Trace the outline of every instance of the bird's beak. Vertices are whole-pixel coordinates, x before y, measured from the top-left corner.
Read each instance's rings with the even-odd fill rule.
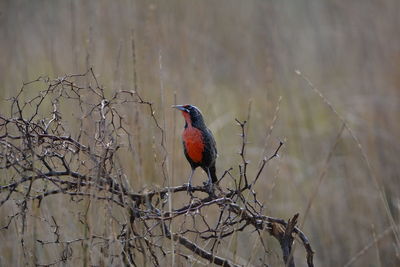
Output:
[[[173,105],[172,108],[175,108],[185,112],[189,112],[188,108],[187,110],[183,105]]]

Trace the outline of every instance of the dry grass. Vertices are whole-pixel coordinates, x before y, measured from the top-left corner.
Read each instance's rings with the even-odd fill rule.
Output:
[[[124,110],[133,138],[133,149],[120,157],[120,165],[128,174],[130,186],[139,190],[146,187],[155,188],[168,184],[180,185],[186,182],[189,166],[183,156],[179,136],[184,121],[169,106],[175,103],[191,103],[200,107],[217,140],[219,155],[217,166],[219,176],[225,170],[240,163],[240,140],[234,119],[244,120],[247,116],[249,100],[251,105],[247,151],[250,175],[254,176],[262,158],[273,153],[279,140],[285,140],[285,145],[278,160],[269,163],[261,175],[256,188],[269,215],[288,219],[295,213],[300,212],[300,221],[314,248],[316,266],[398,266],[400,262],[399,227],[400,192],[398,155],[400,151],[400,127],[398,122],[400,90],[399,67],[400,59],[399,2],[395,0],[375,1],[279,1],[125,1],[62,1],[36,2],[19,0],[0,2],[0,52],[0,113],[5,114],[10,110],[3,99],[15,96],[21,85],[42,75],[54,78],[70,73],[83,73],[92,66],[108,98],[117,90],[137,90],[145,98],[153,101],[155,114],[164,130],[164,138],[148,116],[146,105]],[[83,218],[93,225],[106,223],[110,211],[105,207],[98,210],[84,202],[70,214],[72,205],[56,198],[45,210],[33,208],[32,216],[54,217],[72,240],[88,233],[78,221]],[[21,247],[17,230],[12,234],[2,231],[0,235],[0,265],[21,265]],[[227,255],[238,258],[260,252],[253,249],[252,240],[257,237],[238,235],[227,243]],[[35,224],[29,245],[40,263],[49,262],[57,250],[43,249],[34,242],[34,237],[43,234],[40,222]],[[266,239],[270,253],[266,255],[271,266],[278,264],[280,255],[273,240]],[[88,250],[88,244],[80,257],[70,264],[98,264]],[[0,228],[16,207],[4,205],[0,209]],[[69,118],[71,130],[79,126],[79,110],[72,110]],[[296,68],[305,74],[321,95],[315,93],[304,79],[295,74]],[[193,180],[200,184],[206,177],[198,170]],[[296,247],[294,258],[302,256]],[[5,183],[7,177],[0,177],[0,184]],[[171,201],[179,204],[179,198]],[[185,264],[177,259],[177,265]],[[236,167],[232,173],[239,174]],[[53,225],[52,221],[41,223]]]

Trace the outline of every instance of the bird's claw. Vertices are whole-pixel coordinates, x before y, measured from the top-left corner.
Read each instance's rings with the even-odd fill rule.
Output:
[[[211,194],[211,192],[212,194],[214,190],[213,183],[208,182],[204,182],[203,184],[207,191],[207,192]]]
[[[193,188],[191,184],[186,184],[187,186],[187,193],[191,196],[193,196],[192,191],[193,193]]]

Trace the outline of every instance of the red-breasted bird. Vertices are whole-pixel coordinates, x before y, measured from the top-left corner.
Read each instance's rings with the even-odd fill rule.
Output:
[[[215,164],[217,156],[217,152],[216,143],[211,131],[205,125],[202,114],[198,108],[192,105],[177,105],[172,107],[180,110],[185,120],[185,124],[182,137],[184,153],[191,166],[192,171],[189,177],[188,188],[190,191],[192,177],[196,168],[200,167],[208,174],[208,185],[210,186],[218,181],[216,174]]]

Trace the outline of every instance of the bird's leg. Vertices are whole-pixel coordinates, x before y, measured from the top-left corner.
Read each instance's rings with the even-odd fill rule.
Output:
[[[208,183],[205,185],[208,187],[208,191],[211,192],[212,192],[212,189],[213,185],[211,177],[210,170],[211,169],[207,168],[208,179]]]
[[[188,180],[188,186],[187,191],[190,192],[192,191],[192,177],[194,173],[194,169],[192,167],[191,173]]]

